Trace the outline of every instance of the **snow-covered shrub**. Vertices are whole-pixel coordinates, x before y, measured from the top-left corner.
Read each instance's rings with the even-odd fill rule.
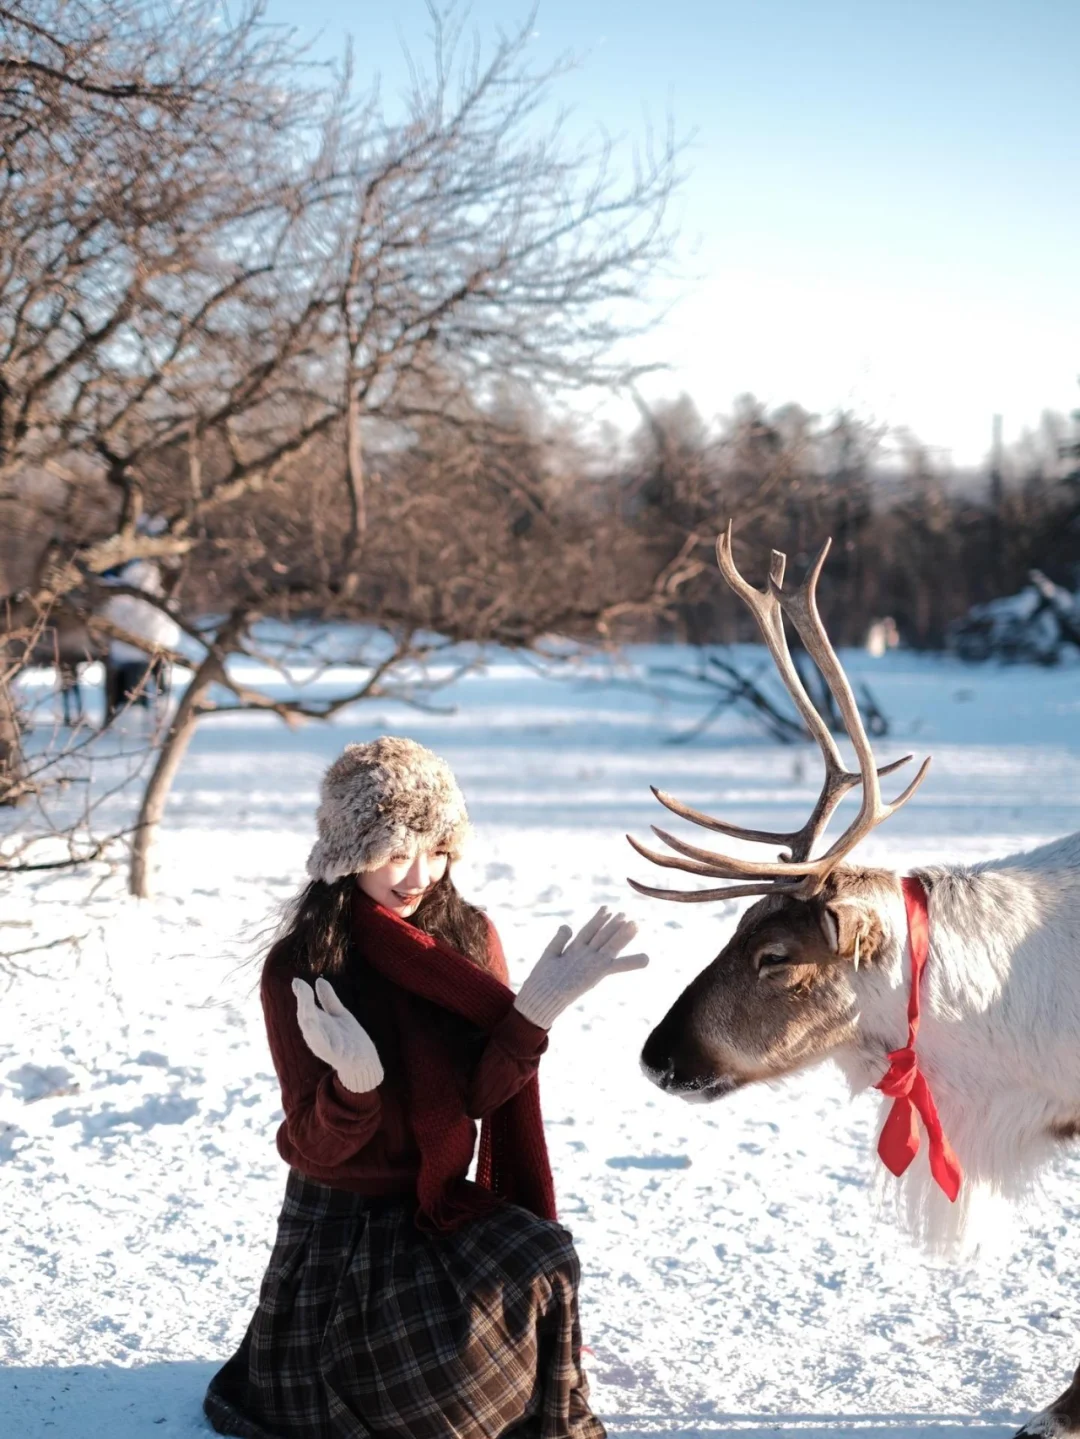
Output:
[[[963,660],[981,662],[993,658],[1005,663],[1032,662],[1044,665],[1058,664],[1069,650],[1080,650],[1080,597],[1051,581],[1038,570],[1032,570],[1029,584],[1019,593],[974,606],[949,628],[947,639],[949,647]]]

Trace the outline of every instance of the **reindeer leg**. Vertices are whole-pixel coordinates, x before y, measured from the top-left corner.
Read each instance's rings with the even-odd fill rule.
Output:
[[[1018,1432],[1014,1439],[1069,1439],[1073,1436],[1080,1436],[1080,1368],[1078,1368],[1069,1387],[1055,1402],[1034,1416]]]

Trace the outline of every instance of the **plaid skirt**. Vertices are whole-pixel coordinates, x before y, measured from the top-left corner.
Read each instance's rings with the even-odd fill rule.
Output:
[[[605,1429],[589,1409],[587,1383],[581,1369],[577,1294],[579,1263],[568,1231],[509,1204],[447,1235],[422,1234],[412,1222],[413,1203],[368,1198],[323,1186],[291,1170],[274,1246],[255,1314],[239,1349],[211,1382],[203,1407],[216,1432],[244,1439],[496,1439],[603,1439]]]

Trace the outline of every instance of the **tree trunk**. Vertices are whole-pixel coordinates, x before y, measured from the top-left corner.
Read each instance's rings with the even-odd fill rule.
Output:
[[[355,565],[366,535],[367,519],[360,404],[350,368],[347,383],[346,412],[346,479],[349,502],[349,527],[343,551],[342,564],[344,573],[343,592],[350,599],[355,593],[359,580]]]
[[[151,894],[150,865],[158,828],[162,819],[174,779],[193,735],[200,712],[200,702],[211,686],[221,676],[221,663],[215,654],[210,654],[204,661],[191,680],[176,711],[143,796],[133,846],[129,874],[129,893],[139,898],[147,898]]]
[[[25,795],[23,785],[25,770],[21,731],[17,708],[10,686],[6,681],[0,680],[0,806],[13,807],[21,803]]]

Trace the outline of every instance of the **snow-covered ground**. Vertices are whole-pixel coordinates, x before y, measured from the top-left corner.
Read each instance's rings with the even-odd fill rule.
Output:
[[[610,981],[558,1022],[540,1079],[562,1213],[577,1237],[584,1268],[582,1303],[596,1406],[615,1436],[705,1436],[732,1430],[946,1437],[977,1425],[997,1436],[1060,1391],[1080,1352],[1080,1155],[1063,1154],[999,1252],[959,1263],[925,1257],[872,1202],[874,1100],[851,1100],[831,1068],[701,1108],[664,1097],[640,1076],[636,1057],[647,1031],[732,929],[736,906],[671,906],[634,897],[624,876],[652,877],[622,839],[660,817],[649,782],[744,823],[780,827],[804,817],[818,789],[817,752],[765,744],[734,720],[685,747],[667,743],[693,716],[617,682],[552,682],[506,659],[457,685],[448,718],[379,704],[293,733],[271,718],[244,716],[205,723],[180,776],[159,850],[158,898],[128,901],[120,876],[27,877],[0,896],[0,950],[78,938],[27,958],[0,1000],[0,1434],[16,1439],[128,1439],[205,1434],[199,1400],[207,1378],[239,1339],[255,1301],[285,1176],[272,1142],[280,1111],[256,997],[260,935],[301,881],[321,770],[347,739],[408,732],[449,757],[469,798],[479,837],[459,882],[494,917],[519,980],[560,922],[585,920],[600,901],[627,907],[644,921],[651,969]],[[894,654],[879,662],[848,656],[851,671],[866,674],[895,728],[878,752],[933,751],[933,772],[917,799],[865,844],[865,857],[900,867],[935,857],[976,860],[1080,828],[1080,671],[976,670]]]

